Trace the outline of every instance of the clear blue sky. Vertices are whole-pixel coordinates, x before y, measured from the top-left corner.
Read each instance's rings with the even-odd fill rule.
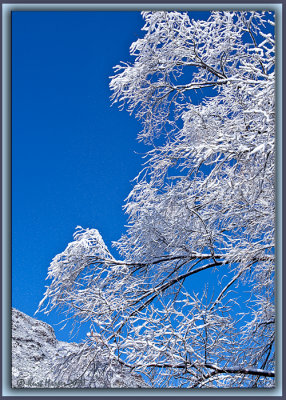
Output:
[[[112,241],[120,238],[127,220],[122,208],[125,199],[132,187],[131,181],[141,169],[142,159],[137,153],[142,153],[147,149],[136,141],[136,137],[141,128],[138,122],[125,111],[120,112],[116,106],[111,107],[109,83],[115,65],[122,61],[132,61],[129,55],[129,45],[142,35],[143,20],[139,12],[24,12],[12,13],[12,306],[32,316],[36,310],[45,290],[47,271],[52,258],[64,249],[70,241],[77,225],[98,229],[109,248]],[[53,325],[59,340],[69,340],[69,330],[60,331],[54,324],[61,319],[56,313],[46,316],[42,312],[36,317]]]
[[[12,306],[32,316],[45,290],[47,270],[52,258],[64,249],[71,240],[76,226],[95,227],[99,230],[108,246],[120,237],[127,217],[122,210],[122,205],[132,186],[131,181],[141,169],[141,156],[134,153],[146,150],[136,142],[136,136],[140,128],[139,123],[126,112],[120,112],[116,106],[111,107],[109,83],[115,65],[122,61],[131,60],[128,47],[139,36],[143,21],[140,12],[13,12],[12,19]],[[49,318],[41,313],[37,317],[53,324],[57,319],[55,314]],[[66,341],[68,332],[61,331],[56,334]]]

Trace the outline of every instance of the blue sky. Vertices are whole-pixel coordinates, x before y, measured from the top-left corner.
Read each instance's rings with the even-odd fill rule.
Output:
[[[128,52],[130,44],[145,33],[140,30],[144,23],[139,12],[70,12],[24,12],[12,13],[12,306],[32,316],[36,310],[45,290],[47,271],[52,258],[64,249],[70,241],[77,225],[98,229],[110,249],[112,240],[117,240],[123,232],[127,220],[122,207],[126,198],[132,187],[131,181],[141,169],[142,161],[141,155],[147,148],[135,140],[141,128],[139,123],[125,111],[120,112],[116,106],[111,107],[109,83],[115,65],[122,61],[133,61]],[[53,325],[59,340],[71,340],[68,330],[60,331],[56,324],[62,318],[54,311],[50,316],[40,313],[36,317]],[[194,13],[195,18],[201,13]]]
[[[141,169],[142,159],[136,152],[143,152],[146,148],[135,140],[140,127],[139,123],[126,112],[120,112],[116,106],[111,107],[109,83],[115,65],[122,61],[131,60],[128,47],[139,37],[143,21],[139,12],[13,12],[12,19],[12,305],[27,314],[33,315],[44,293],[48,266],[55,255],[63,250],[71,239],[76,226],[94,227],[99,230],[108,246],[120,237],[126,223],[126,216],[121,207],[132,186],[131,181]],[[56,313],[48,317],[42,313],[36,316],[52,324],[59,320]],[[55,325],[56,334],[61,340],[69,340],[67,331],[58,331]]]

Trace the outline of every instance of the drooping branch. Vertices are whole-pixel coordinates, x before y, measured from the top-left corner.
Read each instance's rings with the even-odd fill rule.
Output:
[[[261,369],[253,368],[230,367],[226,367],[222,368],[216,365],[210,364],[205,364],[205,367],[210,368],[214,370],[219,373],[241,374],[246,375],[250,375],[266,377],[275,377],[275,372],[273,371],[269,371]]]

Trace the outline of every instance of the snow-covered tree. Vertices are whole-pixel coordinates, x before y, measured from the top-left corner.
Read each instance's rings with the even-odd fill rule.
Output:
[[[40,305],[46,313],[57,307],[80,323],[87,323],[93,331],[86,339],[88,359],[103,351],[113,360],[118,360],[122,366],[140,374],[153,387],[269,387],[274,386],[275,292],[275,71],[274,12],[210,12],[206,20],[193,20],[191,12],[143,12],[145,36],[131,45],[130,52],[135,58],[133,65],[122,63],[116,67],[110,84],[113,102],[133,113],[143,124],[138,138],[149,145],[143,170],[139,174],[125,206],[129,221],[126,233],[115,244],[122,257],[121,261],[114,258],[96,229],[77,228],[74,239],[63,252],[54,258],[49,268],[48,277],[52,280]]]

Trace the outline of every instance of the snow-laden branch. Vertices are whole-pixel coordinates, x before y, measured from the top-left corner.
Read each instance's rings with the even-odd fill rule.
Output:
[[[275,377],[275,372],[273,371],[269,371],[255,368],[251,368],[231,367],[226,367],[222,368],[216,365],[208,364],[205,365],[205,366],[214,370],[217,372],[221,373],[225,373],[251,375],[267,377]]]
[[[274,14],[270,12],[223,11],[210,13],[208,20],[193,20],[192,13],[166,12],[142,12],[145,23],[143,28],[144,36],[131,45],[130,50],[135,62],[116,66],[110,85],[113,102],[119,103],[142,122],[142,131],[138,137],[151,145],[145,156],[145,164],[126,200],[125,209],[129,219],[126,233],[114,244],[120,252],[120,259],[114,258],[96,229],[77,229],[73,240],[62,253],[53,258],[47,276],[51,281],[39,308],[47,312],[57,308],[80,324],[87,324],[89,333],[83,358],[89,360],[82,372],[87,373],[95,359],[95,349],[100,349],[110,360],[141,374],[152,387],[272,387],[275,373],[275,105],[275,59]]]

